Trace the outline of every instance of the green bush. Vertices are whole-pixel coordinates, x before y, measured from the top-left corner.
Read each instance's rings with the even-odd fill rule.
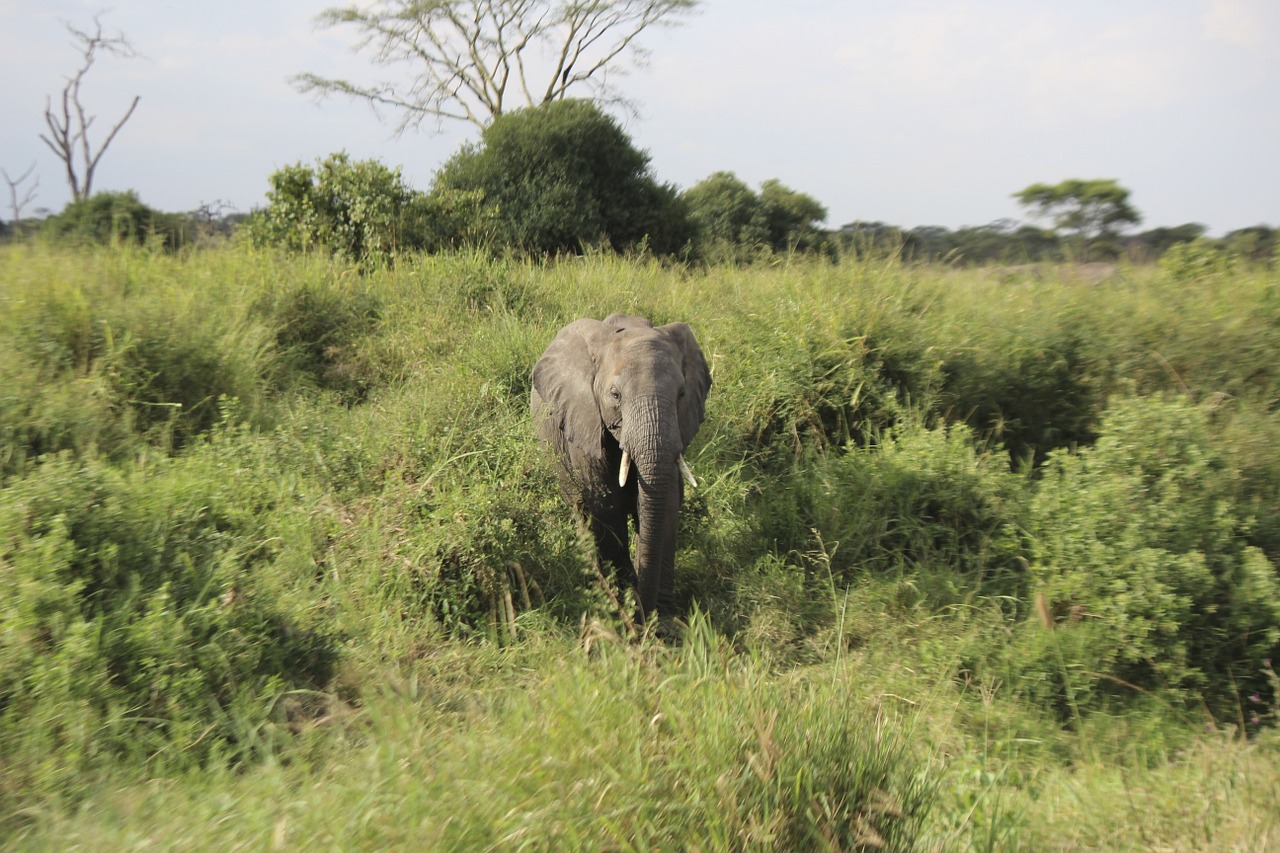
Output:
[[[541,106],[522,109],[500,116],[484,131],[480,145],[464,147],[440,169],[431,196],[439,205],[459,193],[478,193],[483,199],[482,211],[489,224],[468,226],[474,231],[492,233],[495,245],[536,254],[575,254],[602,243],[623,252],[643,247],[659,255],[679,252],[690,238],[687,219],[672,187],[658,183],[650,172],[648,155],[634,146],[619,124],[588,101],[562,100]]]
[[[1042,464],[1048,453],[1057,448],[1088,444],[1094,440],[1105,397],[1097,381],[1086,329],[1079,327],[1076,315],[1064,311],[1049,328],[1029,330],[1025,328],[977,330],[982,338],[948,352],[941,366],[943,377],[938,407],[962,418],[982,434],[1003,443],[1016,463]]]
[[[60,213],[46,219],[40,231],[42,235],[58,243],[108,245],[119,243],[154,244],[169,250],[177,249],[189,242],[189,221],[182,215],[161,213],[142,203],[134,191],[97,193],[87,199],[72,202]]]
[[[288,371],[285,382],[304,375],[319,388],[334,391],[345,402],[358,402],[365,398],[376,382],[372,368],[368,365],[361,345],[365,339],[375,333],[381,320],[381,301],[371,289],[333,277],[327,277],[322,280],[306,280],[263,296],[262,305],[275,329],[275,344]]]
[[[1143,692],[1159,693],[1192,706],[1202,701],[1216,714],[1231,720],[1241,696],[1271,690],[1263,662],[1280,652],[1280,586],[1274,565],[1248,541],[1252,522],[1241,510],[1239,473],[1214,435],[1208,411],[1180,399],[1159,397],[1118,400],[1103,419],[1098,443],[1076,453],[1054,452],[1031,506],[1030,530],[1037,546],[1032,571],[1034,594],[1041,599],[1039,620],[1029,620],[1015,654],[1026,655],[1025,690],[1080,712]]]
[[[1223,249],[1208,239],[1199,238],[1192,241],[1177,243],[1164,252],[1159,261],[1159,268],[1176,284],[1210,281],[1220,281],[1231,275],[1235,266],[1236,256],[1231,252]]]
[[[291,689],[323,687],[331,676],[338,648],[323,626],[303,609],[287,610],[281,593],[311,583],[312,553],[295,551],[309,536],[279,536],[287,527],[305,532],[313,524],[288,478],[248,467],[226,440],[242,434],[234,431],[182,459],[122,470],[92,460],[53,459],[0,491],[0,557],[9,591],[0,601],[0,749],[11,772],[3,786],[73,785],[76,775],[124,756],[179,767],[214,759],[246,759],[267,742],[274,701]]]
[[[387,263],[399,253],[424,247],[428,240],[429,207],[424,196],[405,184],[398,168],[392,169],[375,160],[353,161],[342,151],[317,162],[315,168],[300,163],[280,169],[269,177],[268,206],[255,212],[246,225],[250,238],[259,245],[280,247],[295,253],[318,249],[349,259],[366,263]]]
[[[268,327],[245,316],[247,306],[225,285],[186,289],[162,277],[152,278],[146,258],[106,255],[83,259],[89,270],[75,270],[70,281],[65,270],[51,269],[26,281],[8,281],[5,292],[13,307],[0,320],[0,475],[19,471],[41,455],[66,450],[124,459],[149,446],[166,451],[182,446],[219,420],[218,400],[223,397],[239,399],[243,412],[258,417],[278,366]],[[162,263],[183,263],[167,257]]]
[[[874,446],[817,460],[811,480],[812,525],[828,550],[826,561],[835,575],[850,582],[864,573],[879,574],[896,572],[914,576],[933,607],[945,606],[981,593],[992,595],[1018,595],[1024,590],[1027,543],[1022,532],[1028,488],[1025,478],[1011,473],[1003,454],[977,451],[971,431],[962,425],[930,429],[905,423],[885,433]]]

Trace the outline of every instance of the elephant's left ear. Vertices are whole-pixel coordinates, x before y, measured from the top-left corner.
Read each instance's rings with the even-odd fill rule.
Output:
[[[603,441],[604,429],[593,389],[595,366],[592,350],[596,342],[612,333],[599,321],[592,319],[580,319],[563,328],[544,352],[532,370],[531,379],[534,393],[548,409],[548,417],[539,426],[540,436],[562,452],[567,452],[568,445],[573,445],[593,459],[602,459],[604,454]]]
[[[658,328],[676,343],[683,355],[683,368],[685,380],[685,393],[677,407],[683,447],[687,448],[693,441],[705,416],[705,403],[711,384],[711,378],[708,365],[690,327],[683,323],[676,322]]]

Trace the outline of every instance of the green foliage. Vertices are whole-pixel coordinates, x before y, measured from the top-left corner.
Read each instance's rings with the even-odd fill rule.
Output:
[[[1044,481],[1032,502],[1032,529],[1038,545],[1032,572],[1052,625],[1029,643],[1048,655],[1028,665],[1047,667],[1045,686],[1063,693],[1046,697],[1080,710],[1096,707],[1112,696],[1131,697],[1134,690],[1158,692],[1229,715],[1240,694],[1270,690],[1263,662],[1280,653],[1280,587],[1274,565],[1248,541],[1251,525],[1238,503],[1239,476],[1220,444],[1213,440],[1209,413],[1178,399],[1151,398],[1120,401],[1106,414],[1097,445],[1074,454],[1054,453]]]
[[[109,245],[117,243],[149,244],[172,251],[188,243],[189,222],[181,215],[160,213],[141,202],[134,191],[119,192],[99,192],[88,198],[68,204],[61,213],[46,218],[39,233],[57,243],[76,245]]]
[[[572,254],[603,243],[623,252],[643,246],[659,255],[680,252],[689,238],[685,214],[672,188],[658,183],[650,171],[648,154],[636,148],[617,122],[587,101],[564,100],[503,114],[483,131],[481,144],[461,149],[439,171],[431,197],[441,206],[459,194],[478,194],[484,205],[475,209],[489,224],[460,217],[463,231],[492,233],[495,244],[535,254]]]
[[[1135,241],[1142,250],[1142,255],[1151,260],[1158,260],[1171,248],[1181,243],[1187,243],[1203,239],[1208,228],[1200,223],[1187,223],[1179,226],[1155,228],[1136,236]]]
[[[1274,257],[1277,240],[1277,229],[1266,225],[1258,225],[1231,231],[1223,238],[1222,242],[1230,253],[1251,262],[1264,262]]]
[[[1020,204],[1033,210],[1039,216],[1051,218],[1056,228],[1070,230],[1078,236],[1082,258],[1088,260],[1091,243],[1111,237],[1119,228],[1141,222],[1141,216],[1129,203],[1129,192],[1112,179],[1068,179],[1054,185],[1036,183],[1013,194]]]
[[[811,250],[819,247],[821,236],[816,226],[827,219],[827,209],[813,197],[788,188],[776,179],[768,179],[762,183],[758,199],[764,221],[768,230],[767,242],[777,251]]]
[[[1016,463],[1042,464],[1047,453],[1055,448],[1092,442],[1098,423],[1106,398],[1096,379],[1096,368],[1088,339],[1088,320],[1070,311],[1059,314],[1048,328],[994,326],[969,330],[974,337],[947,357],[941,369],[944,375],[939,404],[954,411],[965,413],[965,420],[986,436],[1001,442]]]
[[[989,594],[1020,594],[1024,587],[1024,506],[1027,496],[1026,480],[1010,472],[1003,457],[976,450],[970,431],[963,427],[926,429],[914,424],[884,432],[876,446],[821,460],[812,472],[801,473],[794,488],[801,494],[810,480],[813,525],[828,550],[825,565],[840,577],[851,580],[861,573],[915,575],[933,606],[947,605],[979,591]]]
[[[691,218],[698,229],[700,239],[705,244],[740,244],[750,247],[767,242],[769,234],[759,207],[759,199],[751,188],[732,173],[723,171],[715,173],[684,192],[682,196],[689,209]]]
[[[401,254],[394,266],[258,251],[244,244],[170,255],[123,246],[78,252],[33,242],[0,250],[0,799],[0,833],[30,847],[200,847],[502,847],[545,842],[564,848],[876,846],[899,849],[1209,846],[1259,848],[1279,830],[1275,678],[1280,504],[1280,326],[1272,276],[1248,264],[1182,285],[1161,268],[1126,268],[1123,288],[1079,288],[1029,277],[1008,281],[883,256],[687,268],[600,251],[548,261],[482,252]],[[714,374],[707,422],[687,455],[700,483],[685,493],[676,586],[690,625],[678,643],[624,638],[626,605],[600,579],[528,419],[529,368],[564,322],[614,310],[692,323]],[[1204,732],[1207,720],[1248,739]]]
[[[1128,202],[1129,193],[1114,180],[1099,179],[1091,180],[1067,179],[1055,185],[1033,184],[1013,195],[1022,205],[1033,208],[1042,216],[1051,216],[1056,227],[1076,231],[1085,236],[1094,236],[1110,232],[1116,225],[1137,224],[1141,218]]]
[[[357,283],[327,278],[322,280],[304,280],[284,289],[266,294],[262,306],[267,311],[276,330],[275,343],[291,371],[309,378],[319,388],[335,391],[342,399],[353,402],[363,399],[376,381],[359,348],[360,343],[375,331],[380,320],[380,304],[377,296]]]
[[[427,245],[430,226],[447,228],[449,223],[437,224],[435,215],[451,208],[445,205],[433,206],[405,183],[398,168],[389,168],[375,160],[353,162],[346,153],[339,151],[318,162],[314,168],[300,163],[282,168],[271,175],[267,208],[257,211],[245,227],[257,245],[281,247],[294,253],[320,249],[351,260],[373,263],[386,263],[402,252]]]
[[[749,257],[761,248],[780,253],[817,249],[822,245],[822,235],[816,226],[827,217],[827,210],[812,197],[788,188],[775,179],[764,181],[759,195],[732,173],[723,171],[715,173],[682,193],[681,198],[696,229],[698,250],[702,256],[713,259],[720,258]]]
[[[230,443],[232,432],[181,460],[122,470],[99,462],[57,458],[0,491],[0,556],[9,590],[0,608],[0,750],[9,768],[4,785],[10,797],[27,786],[48,790],[75,785],[78,776],[124,757],[179,768],[210,760],[247,760],[267,740],[272,702],[289,689],[322,687],[331,675],[337,649],[321,624],[298,624],[307,614],[284,611],[290,586],[306,580],[311,554],[302,551],[311,528],[295,485],[277,472],[247,469]]]
[[[1182,285],[1210,280],[1219,282],[1230,276],[1235,266],[1235,255],[1200,237],[1195,240],[1177,243],[1169,248],[1160,258],[1159,267],[1174,283]]]
[[[78,254],[59,256],[38,252],[9,267],[2,298],[11,308],[0,316],[0,475],[21,471],[41,455],[69,449],[83,455],[98,452],[112,459],[126,459],[148,447],[177,448],[218,421],[218,399],[236,397],[247,417],[260,416],[273,376],[275,361],[268,330],[251,319],[249,309],[234,282],[204,282],[196,289],[176,282],[169,273],[186,274],[185,261],[131,254]]]

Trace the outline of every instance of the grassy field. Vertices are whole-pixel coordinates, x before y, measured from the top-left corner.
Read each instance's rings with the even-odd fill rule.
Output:
[[[1280,575],[1280,280],[1273,271],[1206,263],[1129,268],[1107,284],[1011,279],[887,259],[834,264],[802,260],[694,269],[598,254],[546,264],[463,255],[410,258],[373,273],[319,257],[287,258],[238,246],[176,255],[124,248],[78,251],[19,245],[0,250],[0,847],[25,850],[230,849],[1280,849]],[[691,324],[713,368],[707,420],[688,457],[700,481],[683,514],[677,590],[689,625],[679,643],[627,636],[611,591],[603,589],[527,417],[528,370],[563,323],[616,310]]]

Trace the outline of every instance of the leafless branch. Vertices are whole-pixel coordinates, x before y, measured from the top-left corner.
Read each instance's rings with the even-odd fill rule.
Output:
[[[63,163],[74,200],[81,200],[91,195],[94,175],[101,158],[138,105],[140,97],[135,96],[124,114],[109,131],[105,139],[95,150],[89,138],[89,130],[96,116],[87,115],[81,96],[82,83],[101,53],[123,58],[133,58],[139,55],[122,33],[110,36],[104,34],[100,16],[94,16],[94,31],[81,30],[64,21],[64,26],[82,50],[82,62],[75,74],[68,79],[61,93],[59,110],[55,111],[52,97],[46,101],[45,120],[49,132],[40,134],[41,139]]]
[[[580,89],[596,101],[621,102],[608,80],[609,71],[621,71],[626,60],[642,65],[646,55],[637,40],[647,28],[670,23],[697,7],[698,0],[400,0],[380,0],[372,6],[331,7],[317,18],[322,26],[351,26],[360,34],[354,50],[370,52],[376,65],[402,71],[401,84],[389,79],[366,85],[309,73],[295,75],[291,81],[302,91],[322,98],[337,93],[368,102],[373,108],[390,107],[401,113],[396,133],[420,126],[424,120],[468,122],[482,128],[506,110],[513,94],[530,107],[564,97]]]
[[[30,187],[20,193],[20,188],[32,175],[36,167],[34,161],[29,168],[18,178],[11,178],[7,171],[0,167],[0,171],[9,187],[11,217],[11,221],[15,230],[20,232],[23,209],[34,200],[39,183],[38,175]]]

